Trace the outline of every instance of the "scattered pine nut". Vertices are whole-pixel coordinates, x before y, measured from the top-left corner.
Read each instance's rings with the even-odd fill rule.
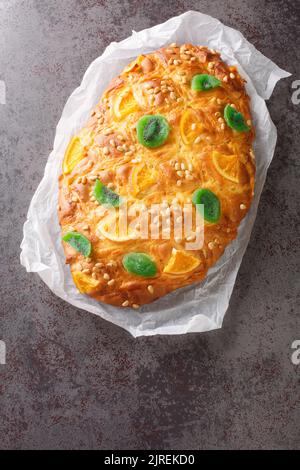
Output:
[[[149,293],[152,294],[154,293],[154,289],[152,285],[148,285],[147,290],[148,288]]]

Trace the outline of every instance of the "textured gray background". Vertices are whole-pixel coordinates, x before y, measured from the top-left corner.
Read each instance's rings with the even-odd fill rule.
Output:
[[[300,144],[299,119],[300,108],[291,103],[291,82],[300,76],[300,0],[171,1],[29,0],[0,0],[0,80],[5,80],[7,89],[7,105],[0,105],[1,202],[1,277],[0,336],[7,344],[7,366],[0,365],[0,448],[7,448],[197,449],[218,448],[300,448],[300,368],[291,363],[291,342],[300,338],[299,298],[299,151]],[[153,25],[190,9],[195,9],[212,15],[239,30],[262,52],[295,75],[278,85],[268,106],[278,130],[278,147],[268,175],[251,241],[243,261],[222,330],[214,332],[181,336],[132,339],[129,334],[91,314],[76,309],[54,296],[36,275],[26,273],[19,263],[19,247],[22,237],[22,227],[31,198],[41,178],[65,101],[74,88],[78,86],[87,67],[111,41],[120,40],[130,35],[132,29],[139,30]]]

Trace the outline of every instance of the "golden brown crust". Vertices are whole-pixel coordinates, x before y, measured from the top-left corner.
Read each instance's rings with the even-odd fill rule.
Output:
[[[63,242],[67,262],[70,266],[77,288],[97,299],[110,304],[136,307],[154,300],[176,289],[203,279],[209,269],[223,253],[226,246],[236,237],[239,224],[250,208],[254,187],[255,166],[252,144],[254,137],[248,98],[243,81],[235,67],[229,67],[220,58],[218,53],[209,49],[186,44],[181,46],[172,45],[145,56],[140,56],[133,62],[110,84],[92,113],[86,127],[77,134],[79,145],[76,164],[66,165],[59,179],[59,197],[58,212],[63,234],[73,229],[83,234],[91,241],[93,249],[90,258],[85,257]],[[96,178],[132,203],[141,202],[148,208],[152,204],[177,199],[179,205],[189,202],[194,191],[199,188],[208,188],[218,196],[221,203],[222,212],[220,220],[216,224],[205,223],[204,244],[202,248],[191,253],[201,261],[196,269],[177,276],[163,271],[172,255],[173,248],[183,250],[183,241],[175,241],[173,234],[169,240],[159,239],[116,241],[99,238],[98,226],[104,216],[92,194]],[[170,135],[163,146],[153,149],[146,148],[137,142],[136,123],[144,114],[162,114],[168,121],[171,128]],[[123,255],[132,251],[148,253],[155,261],[159,270],[155,278],[150,279],[138,277],[125,271],[122,265]],[[223,110],[227,103],[234,105],[244,116],[251,128],[249,132],[235,132],[224,123]],[[190,85],[192,77],[200,73],[209,73],[221,80],[222,85],[210,91],[200,93],[192,90]],[[224,155],[229,163],[223,168]]]

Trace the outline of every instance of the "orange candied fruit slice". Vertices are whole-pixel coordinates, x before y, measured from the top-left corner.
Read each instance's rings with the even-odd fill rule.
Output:
[[[136,68],[136,71],[140,71],[142,70],[140,66],[142,62],[145,58],[147,56],[141,55],[137,57],[136,60],[132,61],[124,70],[124,73],[129,73],[135,70]]]
[[[167,264],[164,269],[164,272],[170,274],[184,274],[190,272],[194,270],[198,267],[201,262],[199,259],[183,250],[179,250],[173,249],[172,254]]]
[[[84,294],[89,294],[95,291],[99,287],[100,283],[100,281],[93,278],[87,274],[83,273],[80,271],[73,271],[72,274],[73,279],[76,286],[79,291]]]
[[[71,173],[72,171],[75,167],[83,158],[84,157],[83,152],[83,146],[79,137],[78,136],[74,136],[71,140],[66,150],[63,162],[63,173],[66,174]]]
[[[152,167],[147,166],[145,163],[141,163],[133,168],[130,179],[132,194],[135,196],[142,194],[149,188],[156,183],[158,175],[156,170]]]
[[[238,156],[233,154],[229,155],[224,154],[214,151],[212,155],[212,160],[216,170],[222,176],[226,179],[230,181],[235,183],[239,183],[240,163]]]
[[[115,116],[118,120],[121,120],[131,113],[137,111],[138,109],[138,105],[134,97],[131,89],[130,88],[126,88],[121,91],[120,91],[116,97],[114,102],[113,109]]]
[[[100,236],[113,242],[121,243],[122,242],[126,242],[134,239],[137,237],[137,233],[128,227],[128,231],[125,233],[120,232],[119,229],[118,219],[113,216],[110,218],[106,218],[100,222],[97,229]]]
[[[196,112],[192,109],[188,109],[184,111],[181,117],[180,124],[180,131],[181,137],[183,141],[186,145],[191,145],[195,140],[199,134],[203,131],[203,127],[200,122]]]

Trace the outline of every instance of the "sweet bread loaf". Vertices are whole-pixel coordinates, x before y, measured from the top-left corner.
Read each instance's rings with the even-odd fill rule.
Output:
[[[254,133],[249,104],[243,80],[235,67],[228,66],[222,61],[218,52],[200,46],[172,44],[148,55],[140,55],[110,84],[93,110],[85,127],[72,138],[67,148],[59,181],[58,212],[65,254],[76,286],[83,293],[103,302],[119,306],[137,308],[183,286],[201,281],[209,269],[219,258],[228,244],[236,237],[239,224],[250,208],[254,190],[255,164],[252,148]],[[188,216],[190,221],[186,231]]]

